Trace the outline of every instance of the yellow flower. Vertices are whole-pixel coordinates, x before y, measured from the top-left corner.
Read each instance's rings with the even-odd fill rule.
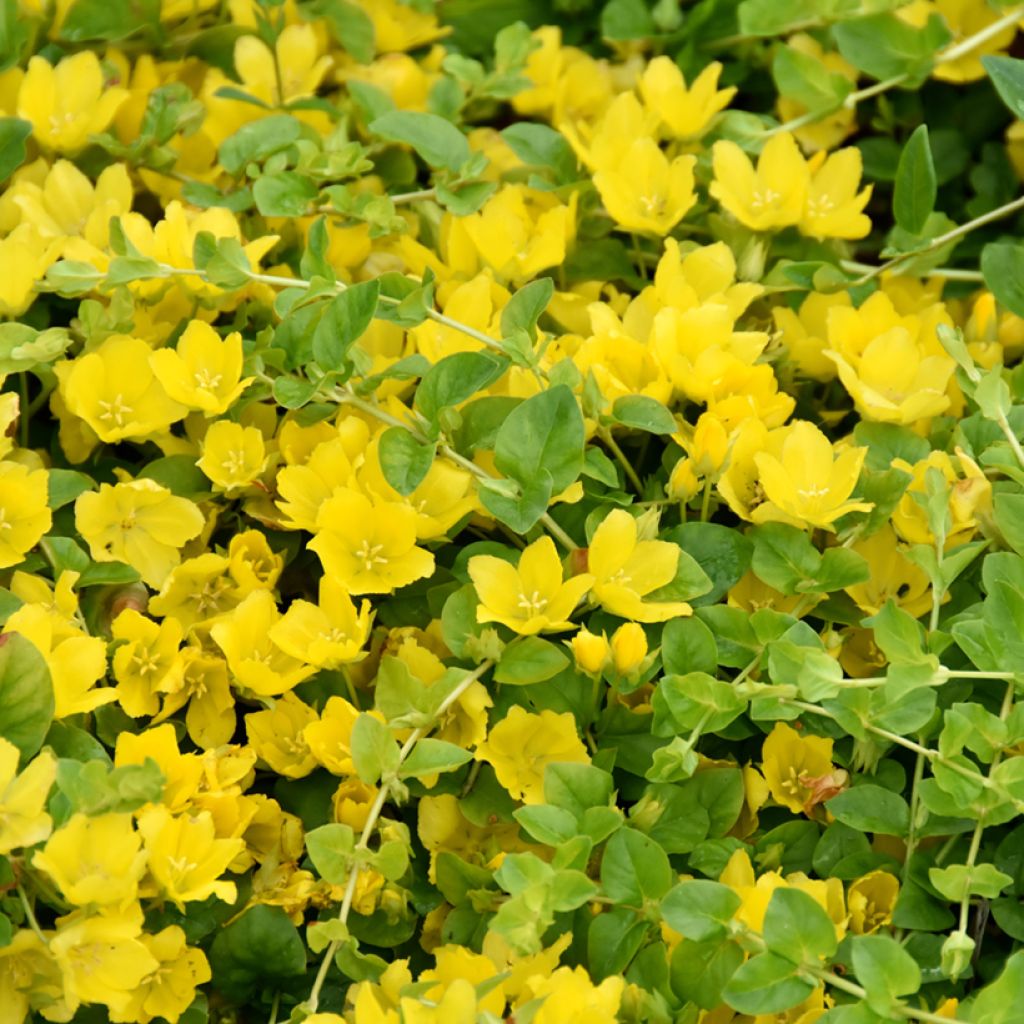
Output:
[[[209,552],[187,560],[172,570],[159,592],[150,602],[148,610],[155,616],[175,618],[185,630],[200,623],[205,623],[229,611],[240,603],[242,597],[234,581],[228,574],[229,560],[223,556]]]
[[[559,967],[551,975],[536,974],[526,981],[523,992],[515,1006],[521,1006],[533,1000],[543,1000],[532,1018],[533,1024],[613,1024],[620,1019],[618,1014],[626,983],[622,977],[611,975],[595,986],[584,967]]]
[[[722,65],[718,62],[708,63],[688,88],[679,66],[668,56],[659,56],[649,61],[638,83],[639,91],[646,107],[657,115],[668,132],[676,139],[687,140],[698,138],[708,130],[714,117],[727,106],[737,91],[732,86],[719,91],[717,87]]]
[[[210,426],[202,443],[202,457],[195,463],[212,482],[217,490],[221,490],[230,495],[252,484],[265,469],[267,461],[263,435],[257,427],[243,425],[226,420],[219,420]]]
[[[610,655],[610,646],[606,634],[595,635],[584,627],[578,631],[568,643],[573,655],[577,668],[590,675],[596,675],[600,673],[608,662]]]
[[[694,169],[697,157],[686,155],[676,156],[670,161],[651,137],[637,139],[620,151],[616,165],[605,165],[593,175],[593,181],[609,214],[619,227],[630,231],[662,236],[668,233],[697,202],[694,187]]]
[[[488,957],[459,945],[441,945],[434,950],[435,968],[421,971],[419,982],[436,982],[435,986],[422,992],[427,1001],[437,1003],[460,981],[469,982],[472,991],[475,986],[491,980],[495,974],[494,965]],[[498,1017],[502,1016],[507,1002],[503,983],[496,984],[480,999],[479,1010],[489,1012]],[[476,1022],[476,997],[474,991],[472,998],[474,1010],[470,1022]]]
[[[204,750],[220,746],[228,742],[234,733],[237,721],[234,698],[230,688],[228,668],[225,659],[210,654],[207,650],[193,646],[183,648],[181,656],[182,667],[180,687],[164,698],[163,708],[153,723],[164,720],[187,703],[185,719],[186,732],[191,740]]]
[[[48,503],[48,474],[46,470],[29,468],[17,462],[1,461],[0,466],[0,569],[21,563],[26,553],[50,530],[52,519]]]
[[[543,785],[545,768],[550,764],[567,763],[589,763],[590,759],[578,735],[575,717],[569,712],[558,714],[547,709],[536,715],[515,704],[500,722],[492,727],[486,740],[476,751],[476,759],[491,764],[500,783],[514,799],[530,804],[544,803]]]
[[[26,222],[21,224],[0,240],[0,316],[15,318],[25,312],[38,295],[35,289],[36,282],[43,277],[60,252],[60,242],[45,237],[34,224]]]
[[[63,982],[60,970],[50,953],[47,946],[29,927],[14,931],[13,939],[0,949],[0,1020],[5,1024],[20,1024],[29,1019],[31,1009],[46,1006],[56,1009],[63,1001]]]
[[[544,536],[528,546],[520,555],[517,567],[496,556],[480,555],[469,558],[468,571],[480,600],[477,610],[477,622],[498,622],[522,635],[533,635],[545,631],[559,631],[577,628],[570,618],[579,601],[590,588],[594,576],[587,574],[576,575],[563,582],[563,569],[551,537]]]
[[[178,811],[187,807],[195,796],[202,781],[203,766],[201,759],[195,754],[182,754],[179,750],[174,726],[169,723],[137,733],[123,732],[118,734],[115,744],[114,763],[116,768],[129,764],[142,765],[147,758],[152,758],[157,764],[165,780],[162,802],[169,810]]]
[[[211,979],[211,970],[205,954],[201,949],[187,946],[185,931],[175,925],[171,925],[154,934],[143,933],[138,939],[157,962],[158,968],[143,979],[122,1015],[123,1019],[142,1024],[147,1024],[156,1017],[174,1024],[194,1001],[197,987]]]
[[[553,193],[537,191],[522,185],[506,185],[487,201],[481,210],[462,219],[461,223],[482,261],[491,267],[500,278],[517,282],[527,281],[543,270],[564,263],[567,246],[575,234],[577,193],[573,193],[568,204],[562,204]]]
[[[170,398],[153,374],[149,364],[151,350],[145,342],[131,336],[114,334],[94,349],[57,368],[61,394],[69,411],[84,420],[102,441],[110,443],[126,439],[141,440],[164,431],[187,414],[185,408]]]
[[[891,923],[892,915],[900,890],[900,885],[896,876],[886,871],[880,869],[868,873],[851,883],[847,895],[847,903],[850,914],[850,930],[856,934],[870,934]]]
[[[929,577],[924,570],[908,559],[899,545],[897,536],[891,524],[887,523],[868,538],[853,545],[852,549],[867,560],[871,575],[867,581],[846,588],[846,592],[867,615],[876,615],[890,599],[916,619],[932,607]]]
[[[634,675],[639,672],[647,655],[648,649],[647,637],[641,625],[635,622],[626,622],[616,630],[611,639],[611,648],[614,667],[616,672],[624,676]]]
[[[235,67],[245,90],[271,106],[281,106],[292,100],[314,95],[324,77],[334,63],[331,57],[321,55],[314,24],[295,24],[285,27],[277,38],[273,52],[257,35],[244,35],[235,43],[234,58]]]
[[[37,755],[19,775],[17,771],[20,754],[18,748],[0,736],[0,854],[7,855],[17,848],[32,846],[46,839],[52,831],[52,819],[45,809],[50,790],[56,777],[57,761],[49,749]]]
[[[375,47],[378,53],[389,53],[416,49],[445,35],[450,29],[439,25],[436,14],[432,12],[410,7],[399,0],[357,0],[358,4],[373,21]]]
[[[319,668],[336,668],[343,664],[361,660],[367,655],[364,649],[374,617],[369,601],[363,600],[358,611],[345,588],[332,578],[325,576],[320,580],[318,604],[300,600],[292,601],[282,618],[270,629],[270,639],[287,654],[301,661]]]
[[[1000,17],[1000,13],[989,6],[985,0],[917,0],[897,12],[898,17],[921,29],[933,13],[939,13],[952,35],[950,47],[983,32]],[[987,55],[1005,52],[1016,37],[1017,25],[1011,24],[1005,26],[997,33],[979,41],[956,60],[936,62],[931,74],[934,78],[957,83],[971,82],[985,77],[986,72],[981,58]]]
[[[810,179],[810,171],[792,135],[788,133],[780,133],[769,139],[758,158],[756,170],[750,159],[736,143],[726,140],[717,141],[712,149],[714,177],[709,192],[723,207],[744,225],[757,231],[767,231],[798,224],[803,217]]]
[[[342,776],[355,775],[355,770],[351,755],[351,734],[359,713],[355,707],[342,697],[333,696],[329,698],[318,720],[306,725],[303,736],[318,762],[334,774]]]
[[[43,149],[65,152],[77,152],[87,144],[90,136],[106,129],[129,94],[123,87],[106,85],[98,56],[90,50],[83,50],[61,60],[55,67],[42,57],[31,57],[18,94],[17,116],[32,123],[35,139]]]
[[[762,751],[762,771],[773,800],[796,813],[810,813],[821,780],[830,778],[835,771],[832,761],[833,741],[828,738],[801,734],[784,722],[777,722],[772,731],[764,740]]]
[[[387,593],[432,574],[434,570],[434,555],[416,545],[416,512],[408,505],[396,503],[373,503],[356,491],[345,489],[334,494],[320,508],[317,519],[318,532],[308,546],[320,556],[325,573],[346,587],[350,594]]]
[[[142,851],[140,837],[134,829],[132,815],[127,813],[110,813],[92,817],[77,812],[50,837],[43,849],[33,856],[33,866],[49,875],[69,902],[80,907],[91,905],[108,908],[125,909],[137,899],[139,883],[146,869],[146,854]]]
[[[604,518],[592,537],[588,554],[588,568],[593,575],[593,597],[608,612],[638,622],[660,622],[678,616],[691,614],[692,608],[687,602],[644,600],[648,595],[672,582],[675,576],[680,554],[680,548],[671,542],[652,540],[638,540],[637,522],[626,509],[615,509]]]
[[[259,758],[267,764],[276,774],[291,778],[302,778],[317,768],[317,762],[304,736],[306,726],[319,720],[316,712],[291,693],[286,693],[276,701],[273,708],[246,715],[245,720],[249,743]]]
[[[138,828],[144,839],[150,873],[164,895],[183,911],[185,902],[206,900],[212,896],[231,904],[237,896],[234,882],[220,880],[231,862],[245,848],[241,838],[216,839],[214,820],[207,810],[194,815],[185,814],[174,816],[164,805],[152,805],[138,816]]]
[[[363,783],[356,775],[340,782],[332,798],[332,809],[335,822],[350,825],[358,834],[365,826],[371,809],[378,795],[377,788]]]
[[[254,378],[242,378],[243,358],[241,334],[233,332],[223,339],[203,320],[191,320],[180,337],[174,349],[165,348],[152,353],[149,360],[153,374],[171,398],[187,408],[203,412],[207,418],[225,413]]]
[[[287,465],[277,473],[275,488],[281,499],[276,503],[285,517],[283,526],[288,529],[316,530],[318,513],[324,504],[336,491],[355,484],[356,466],[369,439],[369,433],[364,423],[349,419],[345,424],[354,423],[358,427],[351,438],[341,434],[317,445],[302,464]]]
[[[73,1014],[80,1004],[96,1003],[105,1006],[116,1016],[125,1011],[143,980],[161,966],[140,939],[142,931],[142,915],[137,903],[132,911],[114,915],[85,916],[80,912],[58,919],[56,932],[49,941],[49,950],[61,971],[64,987],[64,999],[68,1010]]]
[[[837,375],[835,361],[824,352],[828,348],[827,327],[830,311],[833,307],[852,308],[852,302],[847,291],[832,294],[812,292],[805,297],[798,311],[785,306],[775,306],[772,311],[776,327],[780,333],[779,340],[786,350],[786,358],[794,367],[799,376],[823,382],[831,380]]]
[[[177,620],[170,618],[159,624],[144,616],[134,609],[126,609],[115,618],[111,626],[113,639],[120,642],[113,655],[112,664],[114,675],[118,682],[117,698],[125,712],[132,717],[153,716],[159,709],[158,693],[174,691],[182,684],[183,662],[179,651],[183,636],[183,628]]]
[[[869,185],[857,193],[862,171],[861,151],[855,147],[846,147],[825,157],[823,152],[816,154],[809,164],[812,174],[808,189],[803,215],[798,226],[803,234],[820,239],[828,238],[857,239],[865,237],[871,230],[871,220],[862,212],[870,198],[873,186]]]
[[[281,620],[273,595],[269,591],[260,589],[252,592],[234,609],[211,627],[210,636],[225,655],[232,674],[239,685],[260,696],[272,696],[284,693],[312,674],[314,670],[283,651],[273,642],[270,635],[273,627]]]
[[[797,421],[787,428],[775,453],[766,451],[753,455],[767,501],[753,510],[752,517],[755,522],[781,521],[803,528],[809,526],[832,530],[834,521],[849,512],[871,510],[873,503],[848,500],[856,485],[867,452],[866,448],[848,447],[836,456],[831,442],[817,427],[806,421]]]
[[[204,516],[190,500],[173,495],[165,488],[147,477],[115,485],[101,484],[98,492],[86,492],[77,498],[75,504],[75,526],[89,545],[92,557],[100,562],[123,561],[136,569],[147,584],[155,588],[162,586],[170,573],[180,562],[180,548],[203,530]]]
[[[228,572],[235,581],[240,593],[244,596],[256,589],[273,589],[283,569],[283,557],[272,550],[264,533],[259,530],[247,530],[233,536],[228,547]]]

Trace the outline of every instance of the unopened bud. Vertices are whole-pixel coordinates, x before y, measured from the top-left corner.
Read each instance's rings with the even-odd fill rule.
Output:
[[[607,638],[604,633],[597,635],[582,627],[576,634],[569,643],[577,666],[581,671],[590,675],[598,675],[603,669],[607,663],[610,655],[610,646]]]
[[[641,668],[648,651],[647,637],[642,627],[635,622],[628,622],[620,626],[613,635],[611,641],[612,656],[615,669],[620,675],[628,676],[635,673]]]

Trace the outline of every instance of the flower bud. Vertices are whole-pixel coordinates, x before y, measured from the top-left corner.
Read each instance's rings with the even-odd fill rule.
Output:
[[[954,981],[969,967],[975,947],[975,941],[963,931],[955,931],[949,935],[943,944],[941,951],[941,968],[943,973]]]
[[[628,621],[618,628],[611,639],[612,656],[615,669],[620,675],[629,675],[639,671],[648,651],[646,634],[639,624]]]
[[[609,643],[604,633],[598,635],[590,632],[585,628],[581,628],[569,643],[577,666],[581,671],[590,675],[596,675],[600,673],[608,661],[610,653]]]

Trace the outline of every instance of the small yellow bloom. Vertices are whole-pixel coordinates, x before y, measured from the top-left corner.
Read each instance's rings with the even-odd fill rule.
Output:
[[[317,762],[304,736],[306,726],[319,720],[316,712],[291,693],[286,693],[276,701],[273,708],[245,715],[246,729],[249,742],[256,754],[277,774],[290,778],[300,778],[306,776],[316,768]]]
[[[708,130],[714,117],[727,106],[737,91],[734,87],[718,90],[717,86],[722,67],[720,62],[708,63],[688,88],[679,66],[668,56],[659,56],[649,61],[639,81],[639,91],[646,107],[657,115],[669,133],[676,139],[687,140],[698,138]]]
[[[810,171],[792,135],[788,133],[780,133],[769,139],[758,158],[756,170],[750,159],[736,143],[726,140],[717,141],[712,148],[714,178],[709,192],[723,207],[744,225],[757,231],[768,231],[798,224],[803,217],[810,179]]]
[[[579,601],[590,588],[594,577],[588,574],[577,575],[563,582],[563,568],[551,537],[544,536],[528,546],[521,554],[517,566],[495,556],[481,555],[469,558],[468,571],[480,600],[477,611],[477,622],[498,622],[522,635],[533,635],[545,631],[559,631],[577,628],[570,618]]]
[[[17,462],[1,461],[0,466],[0,569],[15,565],[23,560],[26,553],[50,530],[52,519],[48,503],[48,473],[41,469],[31,469]]]
[[[611,639],[611,648],[614,667],[616,672],[624,676],[634,675],[639,672],[647,655],[648,649],[647,637],[641,625],[635,622],[627,622],[617,629]]]
[[[359,714],[358,710],[343,697],[329,697],[318,721],[306,725],[303,735],[318,762],[334,774],[342,776],[355,775],[355,770],[351,755],[351,734]]]
[[[140,837],[134,828],[132,815],[127,813],[110,813],[92,817],[77,813],[51,835],[44,848],[33,856],[33,866],[49,875],[69,902],[80,907],[91,905],[124,910],[138,898],[139,882],[146,870],[146,854],[142,851]]]
[[[174,816],[164,805],[151,805],[139,815],[138,828],[144,839],[150,873],[164,895],[183,911],[185,902],[205,900],[213,896],[228,903],[235,902],[236,886],[232,881],[220,880],[232,861],[245,847],[241,838],[217,839],[213,818],[208,811]]]
[[[835,379],[836,367],[834,360],[825,354],[828,344],[827,324],[830,311],[833,307],[852,308],[852,302],[847,291],[832,294],[812,292],[805,297],[798,311],[785,306],[777,306],[771,311],[780,334],[779,340],[786,350],[786,358],[794,367],[799,376],[823,382]]]
[[[391,53],[416,49],[440,38],[448,32],[447,28],[440,25],[434,12],[410,7],[398,0],[357,0],[358,5],[369,15],[373,23],[375,48],[378,53]]]
[[[823,152],[815,155],[810,162],[812,172],[803,214],[798,226],[801,233],[819,239],[829,238],[858,239],[865,237],[871,230],[871,221],[862,211],[869,201],[873,188],[870,184],[858,193],[862,170],[861,151],[855,147],[846,147],[825,157]]]
[[[239,685],[260,696],[274,696],[286,692],[313,673],[314,669],[281,650],[271,638],[272,629],[281,619],[272,592],[260,589],[252,592],[234,609],[211,627],[211,637],[224,654],[232,674]]]
[[[565,763],[589,763],[590,759],[578,735],[575,717],[569,712],[558,714],[547,709],[536,715],[515,704],[503,720],[492,727],[486,741],[476,750],[476,759],[491,764],[500,783],[514,799],[530,804],[544,803],[543,785],[545,768],[550,764]]]
[[[254,482],[265,469],[267,461],[263,435],[257,427],[246,426],[226,420],[219,420],[210,426],[202,445],[202,456],[196,464],[218,489],[230,494],[240,491]]]
[[[168,396],[150,368],[151,349],[144,341],[125,335],[112,335],[93,350],[57,367],[61,394],[70,412],[84,420],[101,440],[110,443],[126,439],[141,440],[164,431],[186,415],[186,409]]]
[[[98,56],[90,50],[82,50],[63,59],[55,66],[40,56],[31,57],[18,94],[17,116],[32,123],[35,139],[42,148],[62,152],[77,152],[87,144],[90,136],[106,129],[129,94],[123,87],[106,85]]]
[[[851,883],[847,895],[847,903],[850,914],[850,930],[856,934],[870,934],[891,923],[891,916],[900,891],[900,885],[896,876],[886,871],[880,869],[868,873]]]
[[[197,987],[211,979],[211,970],[205,954],[201,949],[187,946],[185,932],[177,925],[171,925],[154,934],[145,933],[139,936],[139,940],[158,963],[158,968],[142,981],[123,1013],[123,1019],[142,1024],[147,1024],[155,1018],[175,1023],[194,1001]]]
[[[633,516],[625,509],[614,509],[600,524],[592,537],[588,555],[588,567],[593,576],[593,596],[608,612],[638,622],[660,622],[678,616],[691,614],[692,608],[687,602],[646,600],[647,596],[670,583],[675,577],[680,555],[680,548],[671,542],[654,540],[638,540],[637,524]]]
[[[929,579],[924,570],[908,559],[899,545],[897,536],[891,524],[887,523],[868,538],[853,545],[852,549],[867,560],[871,574],[867,581],[846,588],[846,592],[866,615],[876,615],[890,599],[916,618],[931,608],[932,602]]]
[[[819,781],[832,775],[835,770],[831,760],[833,741],[828,738],[802,734],[783,722],[777,722],[772,731],[764,740],[762,751],[762,770],[773,799],[795,813],[808,813]]]
[[[753,455],[767,500],[752,511],[754,522],[782,521],[803,528],[809,526],[832,530],[834,521],[850,511],[871,511],[872,503],[848,500],[856,485],[867,452],[866,448],[849,447],[836,456],[831,442],[816,426],[806,421],[797,421],[785,430],[775,453],[767,451]]]
[[[590,675],[596,675],[600,673],[608,662],[610,657],[610,647],[608,639],[604,633],[597,635],[592,633],[584,627],[577,632],[569,642],[569,646],[572,651],[577,668]]]
[[[378,795],[377,788],[363,783],[356,775],[342,781],[332,797],[332,808],[335,822],[349,825],[357,833],[361,832],[367,822],[370,811]]]
[[[242,378],[243,358],[241,334],[233,332],[223,339],[203,320],[191,320],[173,349],[165,348],[152,353],[148,359],[154,375],[170,397],[187,408],[202,411],[207,418],[225,413],[254,378]]]
[[[345,489],[337,492],[323,503],[317,517],[318,532],[308,546],[320,556],[326,574],[347,588],[349,594],[387,593],[432,574],[434,570],[434,555],[416,545],[416,512],[408,505],[390,502],[375,504],[355,490]]]
[[[364,649],[374,617],[369,601],[363,600],[358,610],[343,585],[325,575],[319,583],[319,604],[298,600],[292,601],[284,615],[270,630],[270,639],[287,654],[301,661],[319,668],[336,668],[343,664],[359,661],[367,655]]]
[[[233,536],[228,547],[228,572],[235,581],[240,594],[244,596],[256,589],[273,589],[283,569],[283,557],[272,550],[265,534],[259,530],[245,530]]]
[[[229,560],[223,556],[208,552],[193,558],[187,559],[171,571],[158,594],[151,599],[148,610],[155,616],[177,619],[185,631],[195,625],[207,622],[229,611],[240,603],[242,597],[235,582],[228,573]]]
[[[159,709],[158,693],[174,691],[181,685],[183,662],[179,651],[183,636],[182,625],[175,619],[169,618],[158,624],[134,609],[126,609],[115,618],[112,624],[113,640],[121,642],[114,652],[112,663],[114,675],[118,682],[117,692],[118,700],[128,715],[135,717],[155,715]]]
[[[436,982],[434,987],[422,993],[428,1002],[439,1002],[459,982],[468,982],[472,988],[492,979],[495,973],[493,964],[488,957],[459,945],[442,945],[433,951],[435,959],[435,968],[421,971],[420,982]],[[480,1000],[478,1009],[502,1017],[506,1003],[505,985],[499,982]],[[474,992],[472,996],[474,1011],[470,1021],[476,1021],[476,997]]]
[[[57,760],[48,750],[38,754],[19,775],[17,771],[20,754],[18,748],[0,736],[0,854],[6,855],[19,848],[32,846],[48,838],[52,830],[52,819],[45,809],[50,790],[56,777]]]
[[[286,26],[277,38],[273,52],[257,35],[244,35],[236,41],[234,53],[235,68],[246,90],[271,106],[281,106],[293,100],[315,95],[323,78],[333,65],[333,58],[321,54],[316,32],[313,24],[294,24]]]
[[[45,237],[32,222],[24,222],[0,240],[0,316],[13,319],[25,312],[37,296],[35,286],[58,256],[60,251],[60,242]]]
[[[89,545],[92,557],[100,562],[123,561],[136,569],[147,584],[155,588],[162,586],[170,573],[180,562],[180,549],[189,540],[199,535],[204,525],[204,516],[191,501],[174,495],[166,488],[147,477],[115,485],[101,484],[98,492],[86,492],[77,498],[75,504],[75,525]]]
[[[527,980],[523,992],[516,1003],[517,1007],[536,999],[543,1000],[532,1020],[534,1024],[613,1024],[620,1019],[618,1015],[626,983],[622,977],[611,975],[595,986],[584,967],[559,967],[551,975],[537,974]]]

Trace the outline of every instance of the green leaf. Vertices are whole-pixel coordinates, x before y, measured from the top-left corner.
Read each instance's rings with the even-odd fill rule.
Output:
[[[848,789],[829,800],[825,805],[835,818],[849,826],[863,832],[870,832],[896,836],[903,836],[907,834],[910,818],[909,806],[902,796],[874,784],[863,784]]]
[[[318,190],[315,184],[306,176],[293,171],[282,171],[277,173],[263,175],[253,183],[252,194],[259,212],[264,216],[285,217],[302,217],[308,215],[311,207],[318,195]]]
[[[642,395],[625,395],[615,400],[611,412],[612,418],[622,425],[657,435],[668,435],[678,431],[678,424],[669,409],[662,403],[653,398]]]
[[[384,776],[393,773],[399,764],[399,752],[397,744],[387,726],[370,714],[363,713],[358,716],[352,731],[351,746],[353,763],[361,780],[369,785],[374,784]]]
[[[158,29],[160,18],[160,0],[75,0],[60,25],[58,37],[69,42],[79,42],[90,40],[120,41],[145,28],[152,30]]]
[[[702,620],[694,617],[672,619],[666,623],[662,633],[661,650],[662,661],[666,674],[685,675],[692,672],[715,673],[718,662],[718,652],[714,634]]]
[[[833,32],[841,55],[858,69],[879,80],[907,75],[909,84],[924,77],[929,71],[936,52],[952,38],[944,20],[937,14],[932,14],[923,27],[914,26],[889,13],[881,13],[844,22],[835,26]]]
[[[505,648],[494,672],[494,682],[515,685],[530,685],[548,680],[569,665],[569,659],[555,644],[535,636],[528,636],[517,639]]]
[[[741,715],[746,707],[746,701],[740,697],[732,685],[702,672],[693,672],[683,676],[665,675],[654,690],[652,701],[654,713],[653,733],[657,736],[671,736],[701,727],[705,732],[714,732],[723,729]]]
[[[1024,246],[1010,242],[993,242],[984,246],[981,255],[981,269],[986,286],[992,291],[999,303],[1018,316],[1024,316]]]
[[[231,1002],[241,1005],[263,992],[276,992],[282,984],[303,974],[306,969],[305,943],[283,908],[257,903],[217,933],[210,950],[209,957],[214,989]]]
[[[1024,119],[1024,60],[1000,55],[986,55],[981,57],[981,61],[999,95],[1017,119]]]
[[[821,0],[745,0],[739,6],[737,12],[740,32],[747,35],[766,36],[785,35],[795,27],[808,22],[816,22],[823,13]]]
[[[550,168],[557,184],[565,184],[576,180],[578,176],[577,158],[567,140],[557,131],[547,125],[527,122],[519,122],[501,131],[502,138],[524,163],[531,166]]]
[[[675,876],[664,850],[652,839],[633,828],[623,827],[613,834],[606,846],[601,862],[600,879],[605,894],[617,902],[641,908],[646,899],[658,900],[665,895],[672,886]]]
[[[40,748],[53,720],[55,703],[51,676],[45,659],[31,642],[18,633],[1,633],[0,638],[0,735],[19,749],[24,759],[33,756]]]
[[[32,133],[32,124],[27,121],[12,117],[0,118],[0,182],[4,181],[25,161],[27,153],[25,143]]]
[[[508,367],[509,361],[503,357],[489,352],[467,352],[452,354],[441,359],[424,374],[416,390],[414,407],[430,420],[435,420],[441,409],[461,404],[499,379]]]
[[[817,987],[816,983],[796,974],[797,968],[792,962],[772,952],[767,952],[756,955],[742,964],[725,987],[723,993],[724,1002],[741,1013],[754,1014],[774,1014],[792,1008],[808,997]]]
[[[782,45],[777,48],[772,62],[772,74],[780,95],[795,99],[808,109],[822,115],[841,106],[843,101],[853,88],[851,81],[839,72],[831,71],[818,59],[789,46]]]
[[[805,531],[780,523],[768,523],[755,528],[749,535],[754,543],[751,567],[759,578],[784,594],[791,595],[799,592],[801,583],[815,580],[821,564],[822,557],[812,543]]]
[[[166,781],[156,762],[148,757],[141,765],[131,764],[112,769],[108,759],[82,761],[61,759],[58,764],[56,786],[66,798],[72,811],[92,816],[110,813],[130,813],[151,802],[157,802],[161,799]]]
[[[913,133],[903,148],[898,166],[893,195],[893,211],[897,225],[912,234],[920,234],[934,208],[937,192],[937,184],[927,125],[922,123]]]
[[[314,2],[302,5],[304,11],[314,16],[323,18],[329,27],[337,43],[342,47],[359,63],[368,64],[373,60],[375,49],[375,33],[373,23],[368,14],[361,8],[348,0],[312,0]]]
[[[471,151],[466,137],[451,122],[433,114],[409,111],[394,111],[383,114],[371,122],[369,129],[372,133],[390,141],[408,144],[418,153],[429,166],[457,171],[470,159]]]
[[[797,964],[816,964],[820,959],[832,957],[838,945],[835,926],[825,909],[813,897],[796,888],[778,888],[771,896],[764,918],[762,935],[769,950]]]
[[[949,901],[959,903],[970,896],[979,896],[986,899],[995,899],[1014,881],[1012,877],[999,870],[992,864],[984,863],[970,866],[960,864],[952,865],[942,868],[933,867],[929,869],[928,878],[933,887]]]
[[[431,738],[425,738],[418,741],[410,754],[401,765],[399,771],[400,778],[420,777],[454,770],[472,759],[472,752],[449,742]]]
[[[331,823],[321,826],[306,833],[305,838],[306,850],[317,872],[321,878],[333,885],[343,885],[347,880],[352,864],[355,845],[355,836],[352,827],[344,824]]]
[[[564,763],[554,763],[546,766],[544,776],[544,795],[546,803],[567,809],[579,819],[590,807],[609,806],[614,790],[613,778],[610,773],[590,764]]]
[[[379,283],[376,279],[348,286],[332,300],[316,328],[312,342],[314,358],[323,369],[329,371],[342,369],[349,350],[368,328],[376,312],[379,292]]]
[[[917,963],[901,944],[890,936],[876,935],[861,935],[852,937],[851,947],[852,963],[858,981],[867,990],[866,1001],[875,1012],[888,1017],[900,997],[917,992],[921,984],[921,972]]]
[[[81,494],[95,487],[95,481],[85,474],[77,471],[57,468],[48,470],[48,505],[52,511],[58,509],[72,502]]]
[[[1024,951],[1017,951],[1007,959],[1004,969],[996,980],[979,991],[968,1005],[965,1012],[965,1019],[972,1024],[1020,1024],[1024,1002]]]
[[[685,939],[675,947],[670,964],[670,984],[675,995],[687,1002],[691,1002],[706,1010],[716,1009],[722,1002],[722,993],[726,985],[745,958],[744,952],[736,942],[726,941],[695,942]]]
[[[382,472],[388,483],[404,497],[414,492],[427,475],[433,463],[437,445],[422,443],[416,440],[408,430],[398,426],[388,428],[381,436],[379,441],[378,456]]]
[[[515,292],[502,311],[501,318],[501,328],[503,337],[508,337],[519,331],[525,331],[531,340],[535,340],[538,321],[548,304],[554,292],[554,282],[549,278],[540,278],[527,284]]]
[[[556,848],[572,839],[578,834],[578,820],[569,810],[548,805],[533,805],[518,808],[513,815],[523,828],[537,841]]]
[[[740,896],[732,889],[718,882],[696,879],[684,881],[676,885],[664,898],[661,905],[662,916],[669,926],[688,939],[703,942],[724,938],[728,932],[729,923],[742,903]]]
[[[609,40],[632,40],[646,38],[656,33],[656,25],[644,0],[609,0],[602,9],[600,24],[602,38]]]
[[[247,124],[223,141],[218,152],[218,161],[225,171],[236,176],[251,162],[259,162],[279,151],[285,149],[301,137],[303,130],[301,123],[293,116],[288,114],[273,114]]]

